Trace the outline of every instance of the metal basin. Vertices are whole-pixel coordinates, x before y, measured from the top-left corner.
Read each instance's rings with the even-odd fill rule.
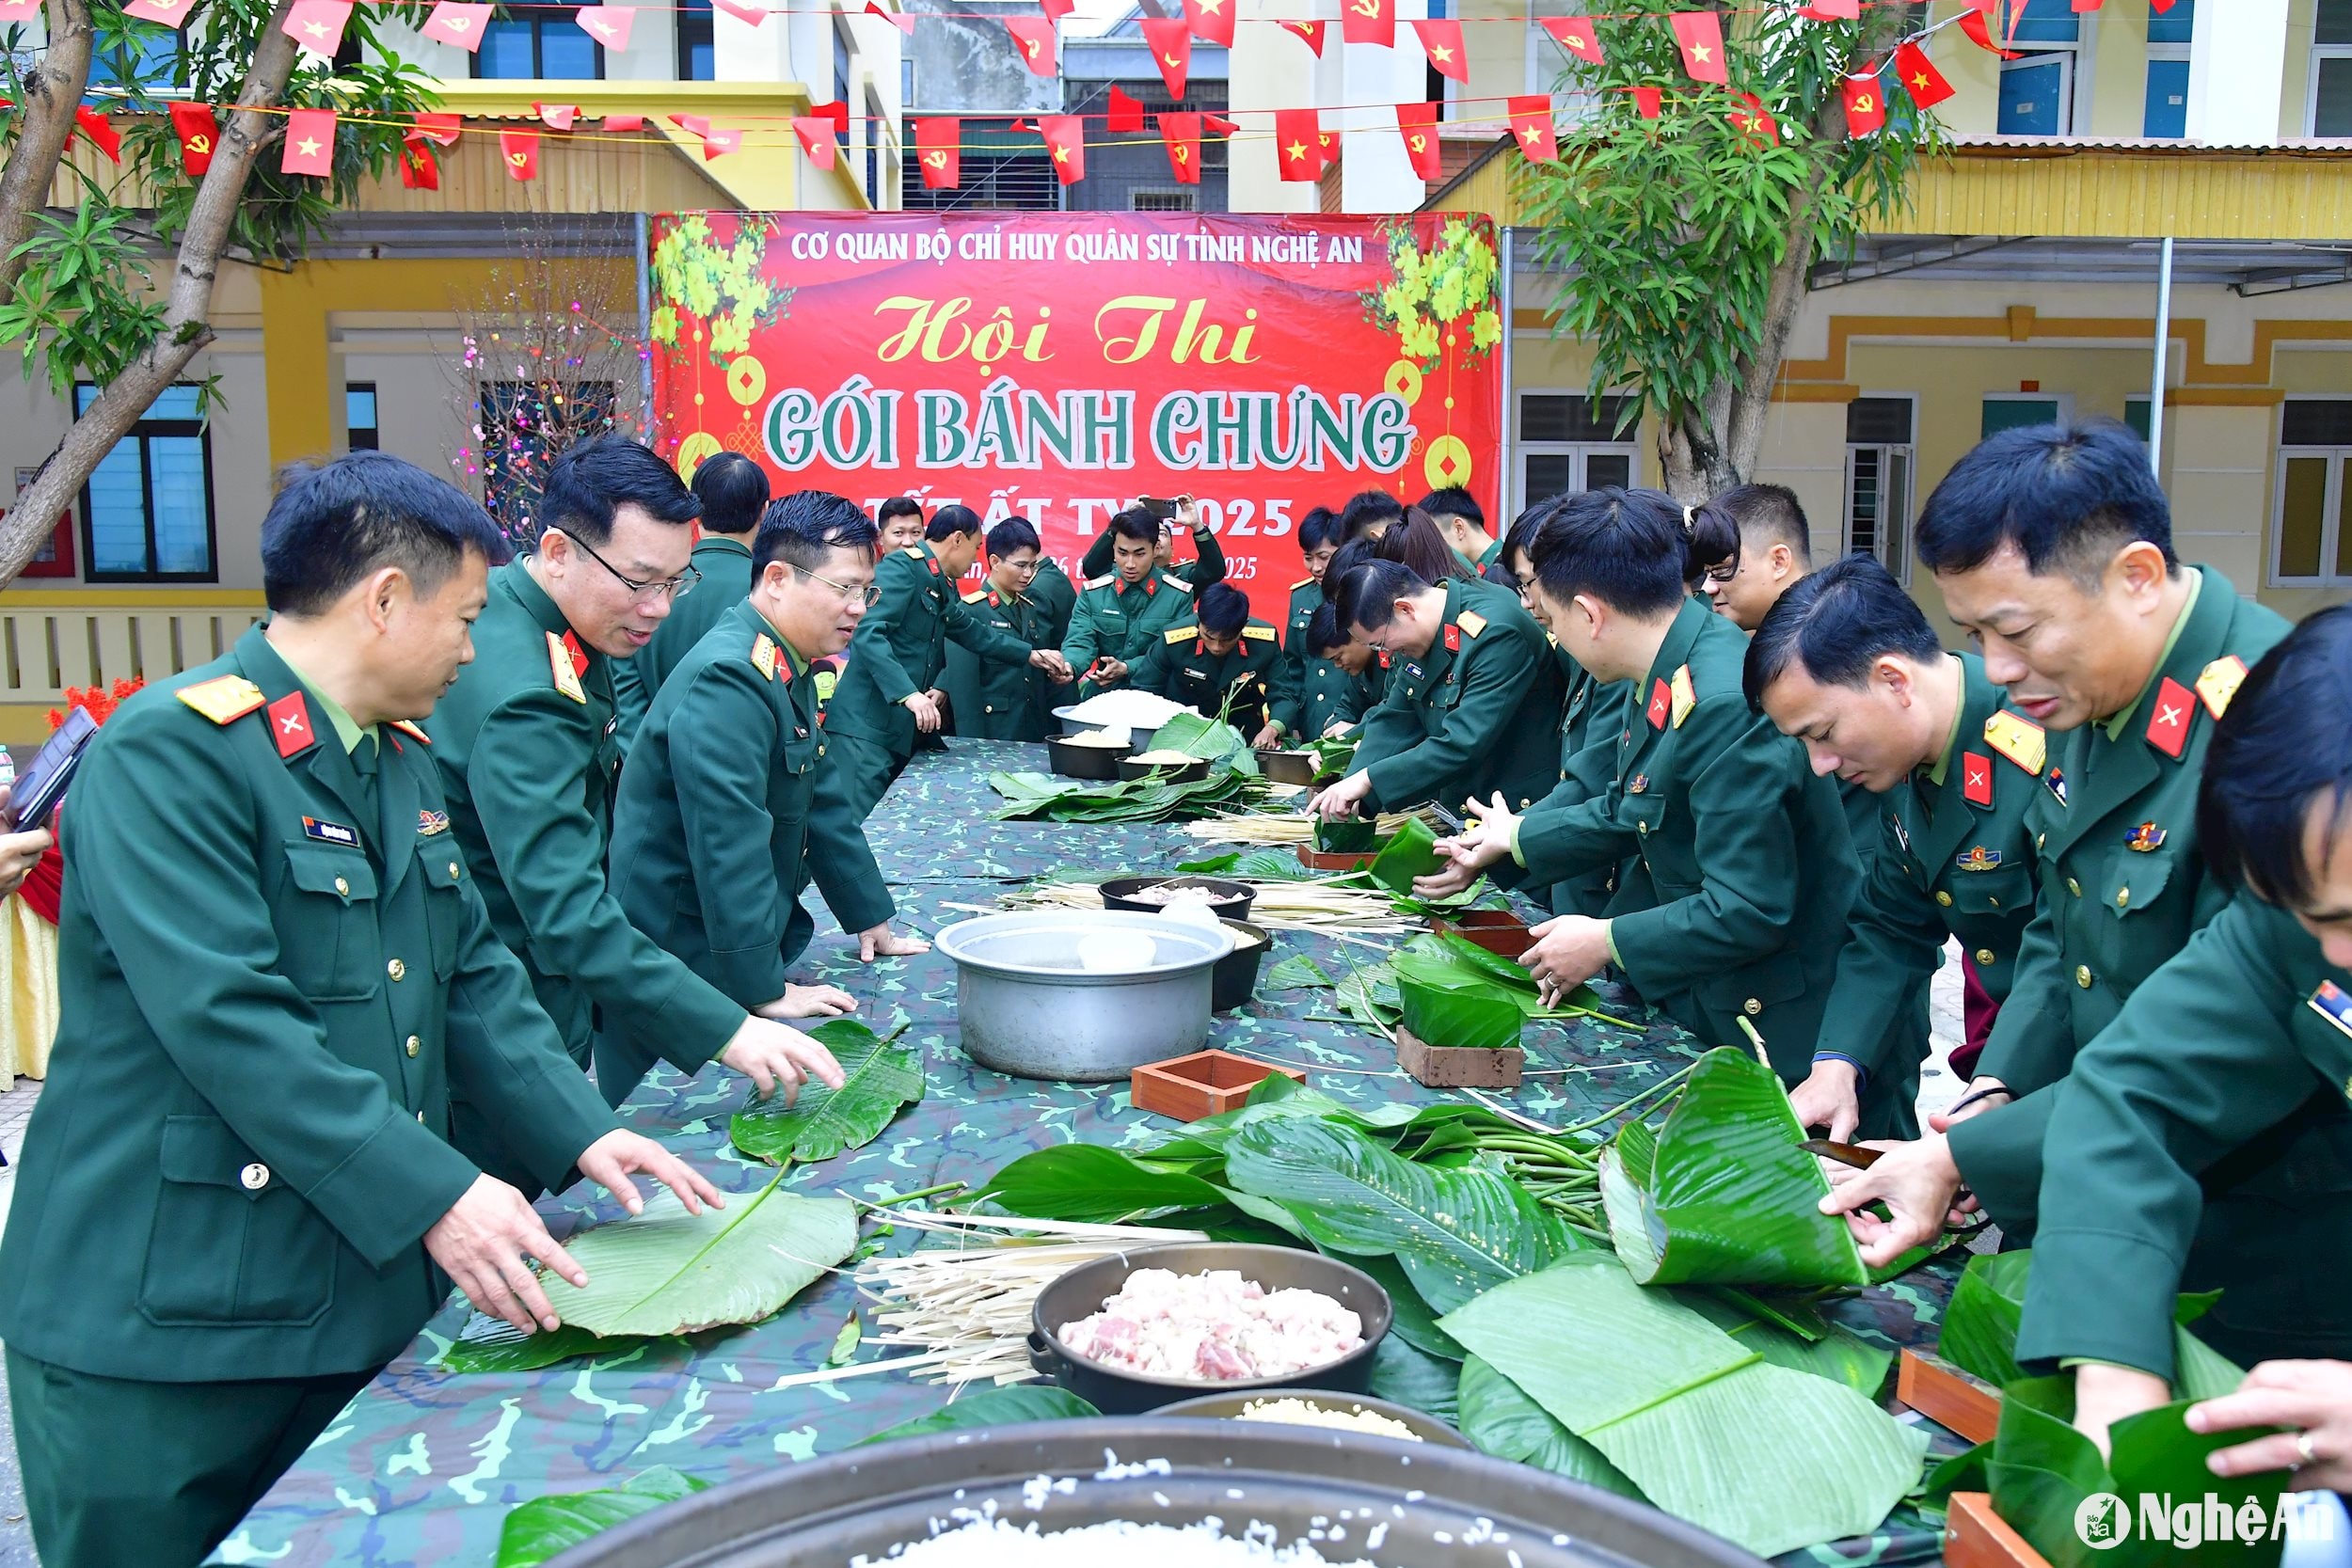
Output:
[[[1068,1082],[1124,1081],[1140,1065],[1200,1050],[1210,1027],[1214,965],[1232,949],[1234,939],[1224,927],[1154,914],[1085,911],[1043,911],[977,918],[941,930],[935,945],[958,965],[960,1029],[965,1050],[977,1064],[1012,1076]],[[1086,938],[1132,931],[1151,942],[1149,958],[1131,970],[1104,972],[1082,969],[1078,944]]]
[[[936,1433],[842,1452],[812,1463],[770,1467],[617,1525],[552,1560],[551,1568],[839,1568],[861,1554],[881,1562],[896,1546],[925,1541],[962,1512],[991,1509],[1012,1524],[1050,1532],[1120,1519],[1183,1527],[1215,1515],[1231,1536],[1263,1523],[1287,1545],[1341,1522],[1349,1536],[1317,1547],[1330,1560],[1370,1560],[1383,1568],[1764,1568],[1763,1560],[1649,1507],[1533,1467],[1470,1452],[1306,1427],[1152,1418],[1070,1420]]]

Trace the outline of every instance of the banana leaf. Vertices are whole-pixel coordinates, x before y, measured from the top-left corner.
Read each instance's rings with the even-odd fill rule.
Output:
[[[1099,1417],[1100,1410],[1083,1398],[1058,1387],[1028,1385],[999,1387],[961,1396],[935,1412],[890,1426],[851,1446],[860,1447],[943,1432],[970,1430],[1058,1419]]]
[[[1843,1220],[1819,1211],[1829,1187],[1814,1158],[1799,1147],[1804,1136],[1774,1071],[1744,1053],[1721,1047],[1707,1053],[1695,1067],[1660,1132],[1639,1122],[1629,1123],[1600,1158],[1600,1186],[1614,1249],[1635,1279],[1643,1283],[1716,1283],[1785,1288],[1864,1286],[1869,1278]]]
[[[657,1466],[642,1472],[617,1487],[530,1499],[512,1508],[503,1520],[495,1568],[534,1568],[605,1529],[707,1488],[709,1483],[668,1466]]]
[[[1404,1160],[1361,1132],[1316,1118],[1259,1122],[1244,1129],[1227,1147],[1227,1180],[1232,1186],[1283,1206],[1315,1246],[1349,1256],[1394,1256],[1422,1299],[1439,1312],[1453,1311],[1485,1290],[1549,1265],[1577,1245],[1560,1219],[1538,1207],[1518,1184],[1486,1167],[1437,1168]]]
[[[1658,1507],[1765,1557],[1874,1530],[1919,1480],[1928,1433],[1900,1425],[1849,1386],[1772,1363],[1663,1291],[1644,1290],[1607,1254],[1584,1253],[1490,1291],[1440,1320],[1440,1326],[1572,1433],[1595,1447]]]
[[[1189,711],[1175,715],[1153,735],[1147,751],[1181,751],[1187,755],[1215,762],[1227,760],[1237,772],[1254,773],[1259,771],[1254,753],[1238,729],[1222,720]]]
[[[1580,987],[1563,1005],[1548,1007],[1538,999],[1536,982],[1525,968],[1451,932],[1418,934],[1390,958],[1390,967],[1398,974],[1411,974],[1436,984],[1441,976],[1459,984],[1483,983],[1494,995],[1510,999],[1527,1017],[1536,1019],[1571,1019],[1597,1011],[1601,999],[1588,987]]]
[[[999,772],[989,774],[989,783],[1009,803],[993,815],[999,820],[1041,818],[1063,822],[1155,822],[1200,816],[1242,805],[1263,794],[1263,781],[1219,765],[1203,780],[1180,784],[1150,779],[1114,783],[1073,781],[1030,772]]]
[[[1407,818],[1366,868],[1371,879],[1401,896],[1410,896],[1414,879],[1435,874],[1447,863],[1434,851],[1435,834],[1417,817]]]
[[[1360,853],[1372,851],[1377,841],[1376,820],[1368,816],[1348,816],[1336,818],[1317,818],[1312,829],[1314,848],[1324,853]]]
[[[1940,1356],[1987,1383],[2005,1388],[2029,1376],[2013,1357],[2033,1257],[2030,1249],[1972,1257],[1958,1282],[1942,1321],[1936,1351]],[[2175,1392],[2187,1401],[2213,1398],[2236,1390],[2245,1371],[2200,1339],[2186,1327],[2213,1305],[2217,1292],[2178,1296],[2175,1307]]]
[[[1464,1359],[1463,1348],[1437,1326],[1437,1318],[1396,1259],[1386,1256],[1357,1256],[1345,1259],[1373,1278],[1390,1296],[1393,1312],[1391,1331],[1422,1353],[1458,1363]]]
[[[1455,1362],[1426,1354],[1392,1333],[1375,1350],[1369,1389],[1376,1397],[1391,1401],[1452,1424],[1457,1418],[1460,1366]]]
[[[1132,1224],[1222,1204],[1226,1196],[1219,1187],[1197,1176],[1153,1166],[1122,1150],[1096,1144],[1057,1145],[1022,1156],[999,1169],[975,1196],[1025,1217],[1104,1224]]]
[[[746,1155],[776,1164],[818,1162],[871,1142],[904,1106],[923,1099],[926,1079],[916,1052],[882,1039],[863,1024],[845,1019],[820,1023],[807,1032],[834,1053],[845,1075],[844,1086],[834,1091],[813,1078],[802,1085],[795,1101],[787,1107],[780,1094],[762,1101],[754,1094],[730,1120],[730,1138],[736,1148]]]
[[[854,1210],[846,1199],[807,1197],[781,1191],[782,1172],[758,1193],[732,1195],[727,1208],[691,1216],[666,1189],[648,1200],[643,1215],[597,1226],[572,1238],[566,1249],[590,1277],[586,1288],[576,1288],[551,1273],[543,1276],[544,1288],[562,1323],[602,1335],[664,1336],[726,1323],[759,1322],[780,1309],[792,1296],[852,1253],[857,1242]]]
[[[455,1374],[469,1374],[531,1371],[580,1357],[621,1354],[635,1350],[644,1342],[640,1337],[607,1338],[569,1324],[527,1334],[501,1320],[476,1311],[436,1363],[441,1370]]]
[[[1429,1047],[1493,1050],[1518,1046],[1527,1015],[1508,997],[1492,995],[1490,986],[1483,982],[1473,986],[1426,979],[1406,971],[1401,955],[1396,973],[1403,1027]]]
[[[1334,983],[1311,957],[1295,955],[1278,961],[1266,974],[1263,988],[1268,991],[1302,989],[1330,989]]]
[[[1676,1297],[1740,1343],[1757,1352],[1769,1363],[1840,1382],[1865,1397],[1875,1401],[1894,1366],[1895,1352],[1870,1342],[1839,1325],[1830,1324],[1820,1338],[1809,1339],[1708,1291],[1677,1290]]]
[[[1511,1382],[1482,1360],[1472,1356],[1464,1362],[1458,1388],[1458,1430],[1480,1450],[1497,1458],[1525,1464],[1645,1502],[1639,1489],[1598,1450],[1568,1430]]]

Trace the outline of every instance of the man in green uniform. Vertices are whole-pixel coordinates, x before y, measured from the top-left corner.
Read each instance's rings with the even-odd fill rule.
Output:
[[[517,1191],[485,1174],[446,1141],[450,1096],[467,1092],[546,1185],[576,1168],[639,1206],[629,1172],[657,1176],[694,1210],[717,1192],[648,1139],[615,1130],[496,936],[453,838],[428,746],[417,726],[469,657],[469,629],[503,542],[481,509],[451,486],[388,454],[367,451],[291,478],[264,519],[262,550],[270,625],[246,632],[228,655],[130,698],[89,751],[73,785],[60,927],[62,1011],[52,1076],[31,1120],[0,1261],[0,1327],[27,1508],[41,1560],[52,1568],[185,1567],[203,1559],[364,1383],[407,1344],[456,1281],[478,1306],[526,1331],[556,1323],[526,1258],[583,1279]]]
[[[1957,936],[1995,1005],[2007,995],[2023,930],[2035,911],[2034,846],[2023,819],[2039,785],[2042,730],[2010,708],[1977,656],[1946,654],[1918,606],[1873,557],[1853,555],[1793,584],[1763,617],[1746,654],[1744,685],[1752,705],[1804,745],[1814,768],[1876,803],[1873,843],[1810,1076],[1791,1093],[1799,1122],[1845,1142],[1856,1135],[1864,1093],[1889,1077],[1896,1136],[1916,1135],[1911,1106],[1928,1045],[1925,988],[1947,942]]]
[[[1179,578],[1196,592],[1226,578],[1228,562],[1216,535],[1200,520],[1194,498],[1184,497],[1176,499],[1176,515],[1172,519],[1159,520],[1154,561],[1154,570]],[[1115,563],[1116,531],[1107,526],[1081,560],[1081,578],[1090,582],[1111,574]],[[1180,565],[1173,562],[1173,540],[1179,529],[1189,532],[1195,546],[1195,559]]]
[[[833,766],[845,770],[846,798],[861,822],[912,758],[920,736],[937,734],[943,721],[937,698],[949,639],[989,662],[1030,666],[1066,679],[1061,655],[1051,649],[1037,649],[1014,634],[974,614],[955,587],[977,557],[980,544],[980,519],[967,507],[942,508],[928,526],[926,543],[882,558],[869,596],[873,604],[858,626],[838,686],[826,709]]]
[[[1180,575],[1159,569],[1156,555],[1162,533],[1160,521],[1149,512],[1131,508],[1114,515],[1111,525],[1115,571],[1089,580],[1077,602],[1061,653],[1068,669],[1080,678],[1079,697],[1127,683],[1133,670],[1173,626],[1193,616],[1192,585]]]
[[[1449,546],[1464,563],[1490,581],[1504,582],[1501,567],[1505,544],[1489,531],[1484,511],[1463,486],[1449,486],[1431,491],[1416,503],[1416,509],[1428,515],[1443,534]]]
[[[1386,657],[1349,637],[1339,626],[1335,610],[1327,602],[1318,606],[1310,617],[1302,636],[1310,655],[1299,697],[1301,736],[1318,738],[1344,736],[1357,728],[1365,713],[1377,705],[1384,691],[1387,670]]]
[[[1510,592],[1481,580],[1454,577],[1434,585],[1397,562],[1373,560],[1339,574],[1332,595],[1336,618],[1352,635],[1390,657],[1389,683],[1381,703],[1369,713],[1347,775],[1318,793],[1308,808],[1327,817],[1408,809],[1432,800],[1448,805],[1498,793],[1524,807],[1547,792],[1553,781],[1562,695],[1558,673],[1540,628]]]
[[[1795,492],[1777,484],[1738,484],[1707,502],[1705,510],[1719,514],[1737,532],[1739,547],[1735,560],[1712,566],[1703,577],[1702,587],[1717,611],[1752,634],[1779,597],[1813,571],[1807,520]]]
[[[1136,689],[1185,704],[1208,717],[1225,712],[1229,721],[1257,747],[1276,746],[1288,728],[1300,722],[1296,693],[1289,688],[1276,627],[1249,615],[1247,596],[1229,584],[1217,583],[1200,593],[1196,620],[1169,628],[1135,668],[1132,678]]]
[[[863,959],[926,952],[929,945],[893,933],[894,904],[855,815],[834,781],[811,673],[813,662],[850,644],[874,572],[874,526],[843,497],[807,490],[776,501],[762,523],[754,554],[755,585],[680,664],[653,704],[642,748],[624,771],[611,855],[614,890],[633,924],[744,1009],[754,1011],[787,994],[787,969],[806,947],[813,927],[800,895],[813,878],[846,931],[857,932]],[[607,1028],[596,1042],[597,1082],[608,1102],[619,1104],[658,1056],[692,1074],[710,1059],[683,1041]]]
[[[780,1082],[789,1094],[808,1070],[837,1085],[839,1069],[820,1044],[773,1020],[809,1011],[787,996],[766,1016],[752,1016],[632,926],[609,884],[607,864],[617,757],[610,669],[613,660],[637,656],[694,575],[688,562],[695,500],[669,466],[644,446],[612,435],[574,445],[550,464],[541,503],[542,531],[532,553],[491,573],[488,603],[474,629],[479,657],[436,711],[429,728],[449,800],[452,830],[501,938],[522,962],[574,1062],[586,1069],[597,1027],[625,1026],[717,1057],[770,1092]],[[460,1085],[452,1111],[454,1143],[486,1169],[521,1186],[530,1177]]]
[[[1036,742],[1059,732],[1051,713],[1061,689],[1035,665],[982,661],[958,643],[947,647],[946,683],[959,735],[979,738]],[[1052,610],[1033,594],[1046,564],[1035,529],[1024,519],[1009,518],[987,531],[988,577],[985,585],[961,595],[971,614],[1037,648],[1058,648],[1059,637]]]
[[[2224,1283],[2197,1266],[2214,1242],[2211,1198],[2217,1174],[2269,1161],[2286,1126],[2339,1150],[2333,1180],[2280,1190],[2267,1254],[2245,1255],[2217,1307],[2222,1341],[2246,1359],[2352,1358],[2352,610],[2336,608],[2308,619],[2254,668],[2209,742],[2197,814],[2206,858],[2237,896],[2131,996],[2114,1022],[2084,1049],[2051,1114],[2040,1185],[2040,1222],[2018,1348],[2021,1358],[2077,1367],[2077,1423],[2103,1439],[2108,1422],[2171,1400],[2174,1294]],[[2269,1439],[2274,1463],[2307,1465],[2323,1456],[2288,1439]],[[2274,1331],[2233,1338],[2229,1330],[2251,1317]]]
[[[920,502],[908,496],[898,496],[883,501],[876,514],[878,529],[878,558],[918,546],[923,543],[927,524]]]
[[[1326,684],[1336,693],[1339,684],[1328,662],[1307,646],[1309,625],[1317,610],[1325,604],[1321,579],[1339,545],[1338,520],[1327,507],[1311,508],[1299,521],[1297,536],[1307,575],[1291,585],[1281,638],[1282,656],[1291,688],[1300,694],[1302,708],[1296,735],[1311,739],[1323,736],[1332,722],[1327,714],[1320,724],[1310,723],[1306,708],[1313,705],[1311,693]]]
[[[667,676],[719,619],[751,590],[751,542],[771,497],[768,478],[756,463],[739,452],[718,452],[703,460],[696,467],[691,487],[700,506],[700,533],[689,563],[700,576],[700,593],[677,599],[644,648],[633,658],[614,659],[612,671],[618,724],[616,735],[625,753],[631,745],[653,698]]]
[[[2023,936],[2011,987],[1968,1094],[1922,1138],[1898,1147],[1831,1196],[1842,1209],[1884,1196],[1893,1219],[1856,1223],[1873,1258],[1900,1235],[1935,1235],[1963,1180],[2007,1232],[2021,1233],[2034,1223],[2049,1120],[2078,1053],[2112,1022],[2129,997],[2229,901],[2200,851],[2195,789],[2209,741],[2250,664],[2283,637],[2285,622],[2238,595],[2217,571],[2182,566],[2173,554],[2169,505],[2148,468],[2145,447],[2119,424],[2025,427],[1992,436],[1961,461],[1930,498],[1916,531],[1916,556],[1934,572],[1953,618],[1981,638],[1987,676],[2008,687],[2012,706],[2057,736],[2026,822],[2037,848],[2041,908]],[[2205,1229],[2190,1266],[2201,1287],[2253,1275],[2302,1248],[2281,1206],[2296,1192],[2337,1190],[2345,1156],[2315,1132],[2282,1126],[2260,1167],[2209,1178]],[[2200,1324],[2224,1351],[2284,1329],[2262,1318],[2265,1301],[2233,1296]]]
[[[1534,546],[1537,594],[1564,647],[1599,681],[1632,681],[1608,791],[1571,805],[1519,816],[1497,800],[1470,832],[1440,845],[1454,865],[1415,888],[1438,894],[1467,886],[1477,870],[1510,856],[1539,884],[1629,861],[1603,919],[1565,913],[1537,927],[1525,962],[1548,995],[1562,995],[1613,963],[1645,997],[1709,1046],[1751,1047],[1759,1034],[1776,1071],[1789,1085],[1807,1078],[1858,876],[1836,785],[1811,769],[1802,748],[1749,711],[1740,680],[1747,640],[1687,591],[1690,546],[1678,507],[1657,493],[1609,489],[1570,497],[1548,520]]]

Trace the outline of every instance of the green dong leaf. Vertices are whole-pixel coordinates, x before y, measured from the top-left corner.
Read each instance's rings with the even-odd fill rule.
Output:
[[[730,1139],[738,1149],[750,1156],[776,1164],[819,1162],[872,1142],[905,1105],[921,1101],[927,1086],[918,1053],[880,1038],[863,1024],[848,1020],[834,1020],[816,1026],[807,1032],[834,1054],[846,1080],[837,1091],[812,1078],[802,1084],[795,1101],[787,1106],[780,1093],[764,1101],[754,1093],[730,1120]]]
[[[645,1470],[618,1487],[530,1499],[512,1508],[503,1520],[495,1568],[533,1568],[607,1528],[707,1488],[708,1483],[665,1465]]]

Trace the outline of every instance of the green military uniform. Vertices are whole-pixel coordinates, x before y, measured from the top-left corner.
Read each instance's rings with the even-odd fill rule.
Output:
[[[1312,656],[1307,649],[1309,622],[1325,601],[1319,578],[1310,576],[1292,585],[1281,641],[1283,661],[1291,689],[1296,693],[1297,717],[1287,721],[1292,736],[1306,740],[1320,739],[1335,724],[1344,728],[1355,725],[1378,699],[1379,690],[1370,679],[1351,676],[1332,661]]]
[[[588,1066],[598,1023],[673,1040],[681,1051],[716,1053],[744,1022],[744,1011],[631,924],[608,882],[607,861],[617,766],[609,659],[580,643],[558,607],[529,572],[527,558],[492,571],[487,606],[472,630],[476,655],[426,723],[446,788],[453,829],[501,939],[524,962],[536,994],[576,1064]],[[523,1171],[502,1146],[506,1129],[485,1125],[469,1093],[459,1092],[453,1111],[453,1141],[486,1170],[522,1185]]]
[[[902,705],[906,697],[937,687],[946,665],[946,646],[950,638],[986,661],[1025,663],[1033,650],[1024,639],[976,615],[961,600],[929,543],[890,553],[878,563],[876,583],[881,594],[856,628],[835,691],[825,706],[834,766],[845,769],[845,795],[861,822],[912,757],[920,736],[914,716]]]
[[[2096,1359],[2171,1376],[2174,1293],[2221,1289],[2220,1300],[2197,1324],[2198,1335],[2242,1365],[2273,1358],[2352,1358],[2352,980],[2291,914],[2243,893],[2134,992],[2114,1022],[2085,1048],[2058,1096],[2043,1149],[2039,1227],[2018,1354],[2036,1360]]]
[[[1541,629],[1510,592],[1478,580],[1447,578],[1440,633],[1420,659],[1391,654],[1383,701],[1368,713],[1348,773],[1368,773],[1373,787],[1363,811],[1402,811],[1433,800],[1456,808],[1467,799],[1485,800],[1499,791],[1521,810],[1552,786],[1563,698],[1559,675]]]
[[[1228,563],[1217,538],[1203,525],[1196,525],[1190,530],[1196,551],[1196,560],[1164,568],[1183,580],[1196,592],[1226,579]],[[1080,577],[1089,582],[1115,573],[1115,534],[1106,527],[1091,545],[1081,562]]]
[[[1615,964],[1645,997],[1709,1046],[1748,1047],[1742,1018],[1764,1037],[1774,1069],[1791,1085],[1807,1077],[1858,877],[1836,783],[1813,772],[1804,747],[1749,710],[1740,681],[1748,640],[1735,626],[1694,599],[1682,604],[1649,672],[1623,699],[1613,769],[1603,792],[1572,806],[1532,812],[1520,819],[1515,852],[1532,881],[1549,883],[1626,862],[1607,911]],[[1884,1115],[1876,1089],[1864,1102],[1865,1127]]]
[[[1286,733],[1296,734],[1300,719],[1298,705],[1283,663],[1278,633],[1272,625],[1253,617],[1247,620],[1232,648],[1222,657],[1210,652],[1195,620],[1169,628],[1136,667],[1130,680],[1134,688],[1185,704],[1206,716],[1216,716],[1232,693],[1229,721],[1245,736],[1254,736],[1270,718],[1282,721]]]
[[[2122,713],[2066,733],[2053,748],[2025,819],[2038,853],[2039,910],[2023,933],[2009,991],[1977,1069],[2017,1093],[2018,1101],[1960,1122],[1950,1132],[1950,1149],[1963,1174],[1995,1217],[2031,1213],[2040,1179],[2040,1153],[2054,1098],[2038,1093],[2068,1076],[2077,1052],[2113,1021],[2133,990],[2183,947],[2227,903],[2230,891],[2208,877],[2196,842],[2195,803],[2204,753],[2217,719],[2247,669],[2284,636],[2289,625],[2276,613],[2238,597],[2227,578],[2205,567],[2145,690]]]
[[[613,660],[612,673],[618,724],[615,734],[625,752],[632,745],[654,696],[670,673],[733,606],[750,594],[753,578],[752,548],[748,540],[707,532],[694,546],[690,562],[702,574],[692,594],[671,601],[670,613],[659,626],[649,642],[632,658]]]
[[[1563,653],[1558,662],[1570,673],[1567,704],[1560,732],[1560,779],[1543,806],[1563,807],[1605,795],[1613,779],[1619,740],[1625,726],[1624,705],[1630,686],[1624,682],[1600,683]],[[1547,908],[1553,913],[1602,917],[1615,893],[1621,868],[1608,865],[1558,879],[1540,892]]]
[[[812,877],[846,932],[862,931],[889,921],[896,910],[861,827],[834,781],[809,670],[748,598],[736,602],[664,683],[623,777],[611,855],[614,891],[633,924],[749,1013],[785,994],[787,966],[804,950],[814,927],[800,897]],[[608,1028],[599,1035],[596,1052],[598,1084],[609,1102],[619,1103],[659,1056],[691,1074],[711,1059],[676,1040]]]
[[[1863,860],[1863,880],[1818,1049],[1850,1059],[1869,1084],[1894,1075],[1893,1094],[1903,1105],[1915,1101],[1918,1069],[1928,1049],[1925,988],[1952,937],[1973,957],[1980,982],[1995,1004],[2008,997],[2022,935],[2035,910],[2034,845],[2025,823],[2028,807],[2040,792],[2044,743],[2042,728],[2009,707],[2005,691],[1987,679],[1980,657],[1960,654],[1961,697],[1944,750],[1933,767],[1921,768],[1874,800],[1879,819],[1870,826],[1875,851]],[[1915,1136],[1915,1125],[1903,1125],[1898,1134]]]
[[[1069,688],[1056,685],[1044,672],[1031,665],[983,661],[958,643],[946,649],[946,689],[950,694],[958,735],[968,737],[1035,742],[1060,732],[1050,712]],[[1032,649],[1059,647],[1050,608],[1031,594],[1010,594],[992,585],[963,593],[961,600],[976,618],[1019,639]]]
[[[1155,571],[1138,583],[1128,584],[1115,573],[1088,580],[1075,607],[1062,652],[1073,672],[1081,678],[1077,694],[1082,697],[1102,689],[1082,677],[1101,659],[1116,659],[1134,669],[1177,623],[1192,620],[1195,613],[1190,584],[1172,573]]]
[[[1069,626],[1079,592],[1059,563],[1050,556],[1041,556],[1037,573],[1025,595],[1044,612],[1049,634],[1046,641],[1038,645],[1059,648],[1066,640]]]
[[[31,1119],[0,1260],[0,1322],[30,1513],[42,1560],[56,1568],[198,1562],[374,1371],[407,1345],[448,1291],[421,1242],[479,1174],[445,1139],[452,1096],[462,1092],[494,1118],[540,1182],[553,1184],[613,1123],[533,1001],[525,973],[496,937],[454,835],[422,733],[400,725],[365,733],[300,679],[256,627],[221,658],[135,695],[109,721],[80,770],[63,827],[69,865],[60,915],[60,1024],[50,1081]]]

